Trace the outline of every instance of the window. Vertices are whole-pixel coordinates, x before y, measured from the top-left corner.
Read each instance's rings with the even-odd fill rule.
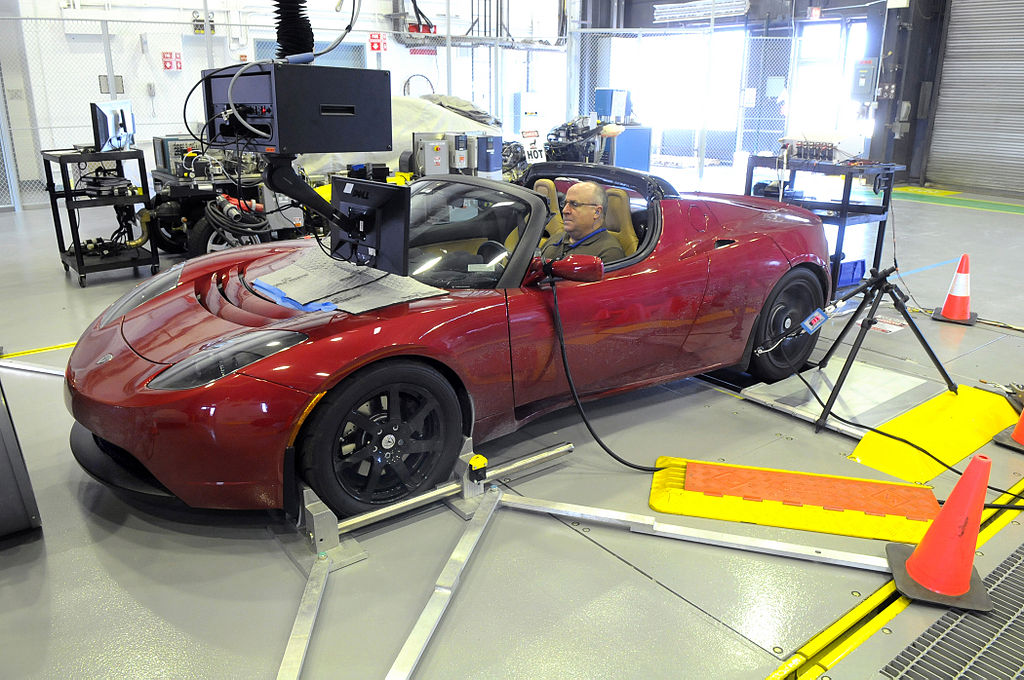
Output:
[[[409,274],[424,283],[444,288],[490,288],[496,285],[518,241],[518,237],[530,218],[530,205],[518,198],[500,191],[452,181],[421,180],[413,184],[410,205]]]
[[[863,57],[866,45],[866,23],[854,22],[845,27],[838,22],[804,24],[800,38],[792,97],[788,104],[787,136],[837,142],[844,138],[858,134],[857,123],[859,108],[850,98],[854,64]]]
[[[710,37],[705,33],[613,39],[609,86],[630,90],[635,111],[643,124],[665,129],[715,130],[732,131],[737,125],[745,33],[741,30],[719,30]]]
[[[350,44],[342,43],[329,53],[316,58],[315,65],[328,66],[366,68],[365,46],[361,44]],[[277,44],[275,40],[267,39],[254,39],[255,60],[259,61],[274,58],[276,54]],[[330,43],[326,41],[315,41],[314,46],[314,51],[322,50],[328,47]]]

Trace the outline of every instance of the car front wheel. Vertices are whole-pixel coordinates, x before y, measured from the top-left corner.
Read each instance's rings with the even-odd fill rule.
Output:
[[[323,399],[305,428],[300,447],[302,473],[307,482],[337,515],[346,516],[369,511],[429,490],[449,477],[460,449],[463,419],[458,398],[449,382],[435,370],[416,362],[399,361],[371,367],[344,381]]]
[[[774,348],[766,353],[752,356],[749,370],[752,375],[766,382],[778,381],[800,370],[809,358],[817,339],[817,334],[803,334],[778,342],[780,338],[795,328],[815,310],[823,305],[823,295],[821,283],[811,271],[803,268],[795,268],[786,273],[769,294],[754,330],[754,349],[766,345]]]

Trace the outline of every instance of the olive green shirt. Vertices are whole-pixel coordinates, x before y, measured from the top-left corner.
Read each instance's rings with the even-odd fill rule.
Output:
[[[598,232],[593,232],[575,244],[570,244],[566,233],[557,234],[542,248],[542,256],[546,259],[558,259],[567,255],[573,254],[596,255],[605,263],[623,259],[625,254],[617,238],[611,233],[605,229]]]

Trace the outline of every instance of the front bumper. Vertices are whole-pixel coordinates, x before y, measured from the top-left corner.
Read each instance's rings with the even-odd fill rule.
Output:
[[[284,505],[285,454],[297,421],[313,395],[236,372],[203,387],[177,391],[151,390],[145,385],[166,366],[145,360],[129,348],[116,325],[109,329],[90,329],[79,342],[71,356],[66,374],[66,403],[77,424],[72,434],[73,451],[85,469],[102,482],[152,495],[159,486],[191,507],[226,509],[280,508]],[[89,433],[123,451],[122,464],[112,468],[109,461],[95,462],[110,457]],[[139,466],[156,480],[140,486]],[[102,449],[98,456],[93,447]]]
[[[143,466],[127,452],[97,437],[78,422],[72,426],[70,437],[70,447],[77,462],[88,474],[98,481],[123,493],[157,502],[178,505],[183,504]]]

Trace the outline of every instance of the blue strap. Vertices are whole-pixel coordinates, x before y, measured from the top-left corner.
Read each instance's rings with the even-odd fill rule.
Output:
[[[285,292],[278,288],[264,282],[258,279],[252,280],[253,288],[270,298],[276,303],[283,306],[307,312],[316,311],[334,311],[338,307],[333,303],[328,301],[322,302],[312,302],[304,305],[293,299],[287,296]]]
[[[573,249],[578,246],[604,231],[608,231],[606,227],[602,227],[592,232],[579,241],[569,245],[567,249],[569,250]],[[564,234],[562,238],[557,245],[562,245],[566,236]]]

